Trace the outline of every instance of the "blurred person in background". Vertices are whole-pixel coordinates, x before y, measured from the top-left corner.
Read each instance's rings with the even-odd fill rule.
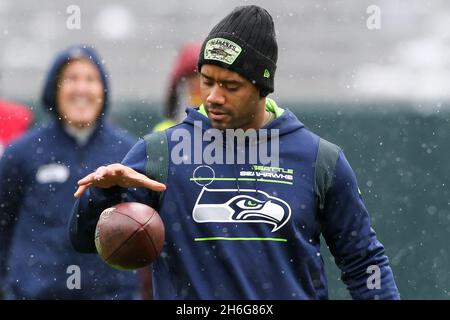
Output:
[[[178,56],[170,75],[169,80],[169,85],[165,102],[165,115],[166,119],[157,124],[152,131],[162,131],[182,121],[186,115],[185,110],[187,106],[198,106],[201,104],[200,87],[200,76],[197,70],[197,64],[198,58],[202,44],[201,42],[190,42],[185,44],[180,48]]]
[[[105,118],[109,102],[109,92],[106,73],[100,58],[91,46],[73,46],[59,53],[54,60],[48,73],[42,97],[43,104],[54,117],[50,122],[32,130],[6,148],[4,155],[0,161],[0,252],[0,283],[6,299],[135,299],[138,291],[138,275],[134,272],[116,271],[100,260],[99,256],[78,254],[71,246],[67,232],[68,213],[73,204],[71,198],[77,181],[100,165],[120,161],[133,144],[135,140],[113,127]]]
[[[31,123],[33,119],[33,115],[30,109],[25,106],[15,103],[3,100],[0,99],[0,158],[3,153],[5,149],[11,141],[17,138],[27,130]]]

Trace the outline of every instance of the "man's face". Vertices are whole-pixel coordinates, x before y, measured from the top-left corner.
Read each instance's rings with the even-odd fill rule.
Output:
[[[63,69],[58,83],[57,96],[57,100],[58,112],[64,122],[69,125],[77,127],[85,127],[94,124],[102,109],[104,96],[103,86],[98,69],[94,64],[85,59],[71,60]]]
[[[237,73],[214,65],[206,64],[201,67],[201,77],[200,86],[202,102],[207,112],[208,116],[213,128],[220,129],[234,129],[241,128],[245,130],[251,128],[260,128],[264,122],[265,110],[265,98],[260,97],[258,89],[249,81]]]

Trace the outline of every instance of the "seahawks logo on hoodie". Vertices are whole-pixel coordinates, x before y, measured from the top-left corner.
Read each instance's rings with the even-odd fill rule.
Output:
[[[291,208],[286,202],[278,198],[268,195],[265,191],[246,189],[209,189],[204,187],[200,193],[193,210],[193,218],[195,222],[200,223],[217,222],[240,223],[264,223],[273,225],[272,233],[284,226],[290,218],[291,214]],[[221,203],[217,203],[217,199],[229,199],[225,202]]]

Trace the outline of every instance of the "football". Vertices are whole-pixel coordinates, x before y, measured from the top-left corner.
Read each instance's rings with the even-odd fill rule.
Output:
[[[107,264],[116,269],[125,270],[129,270],[141,268],[151,264],[159,255],[163,247],[165,234],[164,225],[157,211],[153,208],[144,204],[135,202],[125,202],[106,209],[102,212],[97,223],[95,233],[95,244],[98,254]]]

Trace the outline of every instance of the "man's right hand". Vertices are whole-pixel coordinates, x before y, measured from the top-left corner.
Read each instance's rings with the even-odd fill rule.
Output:
[[[154,191],[160,192],[165,191],[166,187],[164,184],[150,179],[146,176],[137,172],[131,168],[118,163],[105,166],[100,166],[97,170],[78,181],[78,188],[74,195],[74,196],[78,198],[91,186],[102,188],[109,188],[113,186],[117,186],[129,188],[130,187],[144,187]]]

